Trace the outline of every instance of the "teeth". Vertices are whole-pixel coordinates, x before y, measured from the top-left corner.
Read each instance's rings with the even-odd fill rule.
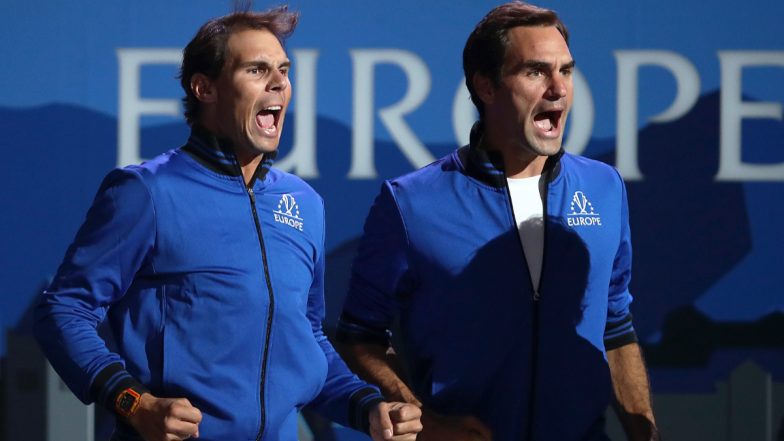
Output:
[[[282,106],[276,105],[278,106],[270,106],[263,109],[263,110],[272,111],[278,111],[282,109]]]

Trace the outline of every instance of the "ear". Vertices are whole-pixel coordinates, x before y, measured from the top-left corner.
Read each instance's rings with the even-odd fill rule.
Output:
[[[473,75],[472,84],[475,92],[485,105],[494,103],[496,87],[492,80],[483,74],[477,72]]]
[[[214,82],[204,74],[200,73],[196,73],[191,77],[190,86],[191,90],[196,98],[200,101],[206,103],[216,102],[217,98],[217,91]]]

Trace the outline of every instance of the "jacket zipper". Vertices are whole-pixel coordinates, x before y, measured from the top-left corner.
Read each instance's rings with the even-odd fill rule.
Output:
[[[265,246],[261,228],[256,207],[256,199],[252,188],[246,187],[250,202],[253,216],[262,256],[262,260],[266,284],[268,289],[269,303],[266,327],[266,331],[260,378],[260,390],[261,416],[260,427],[255,441],[260,441],[264,432],[266,423],[265,398],[264,399],[266,371],[268,362],[269,346],[274,308],[274,296],[269,271]]]
[[[538,359],[539,349],[540,313],[541,304],[539,301],[541,297],[541,289],[546,267],[548,228],[548,211],[549,183],[551,175],[551,171],[545,171],[542,177],[544,180],[544,188],[542,197],[543,215],[543,232],[542,263],[540,269],[539,285],[534,293],[534,297],[533,326],[534,330],[532,340],[532,351],[534,355],[532,359],[531,392],[531,396],[529,408],[529,431],[528,441],[533,441],[533,432],[535,417],[536,404],[538,367],[536,363]]]
[[[544,179],[545,185],[542,198],[543,214],[542,212],[543,232],[542,261],[540,269],[539,287],[534,287],[533,280],[525,255],[524,248],[522,240],[519,236],[519,227],[514,212],[514,208],[510,190],[508,186],[508,181],[505,181],[506,191],[512,215],[514,226],[514,230],[517,236],[526,270],[526,274],[528,274],[528,280],[532,290],[533,315],[532,320],[532,338],[530,387],[527,435],[523,439],[530,441],[533,439],[533,426],[535,406],[537,367],[537,361],[539,341],[539,310],[541,294],[541,286],[545,267],[547,244],[548,221],[547,203],[549,191],[549,172],[545,171],[541,179]]]

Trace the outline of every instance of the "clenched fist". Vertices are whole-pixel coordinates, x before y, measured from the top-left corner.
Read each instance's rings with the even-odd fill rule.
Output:
[[[422,425],[420,420],[421,414],[421,410],[416,405],[397,402],[380,402],[369,414],[370,434],[374,441],[415,441],[417,435],[422,429]]]
[[[185,398],[159,398],[145,392],[141,397],[138,410],[133,416],[128,418],[129,424],[147,441],[179,441],[199,437],[198,426],[202,419],[202,413]]]

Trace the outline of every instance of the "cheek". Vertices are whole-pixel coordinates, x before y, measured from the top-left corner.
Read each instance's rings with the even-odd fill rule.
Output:
[[[522,85],[513,90],[513,98],[515,103],[517,107],[530,107],[532,102],[534,102],[538,92],[535,87],[523,87]]]
[[[516,97],[515,102],[515,106],[516,110],[520,117],[527,118],[532,111],[534,105],[534,101],[530,97],[526,95],[521,95]]]
[[[234,111],[238,116],[244,120],[255,120],[255,106],[254,101],[246,97],[244,100],[238,101]]]

